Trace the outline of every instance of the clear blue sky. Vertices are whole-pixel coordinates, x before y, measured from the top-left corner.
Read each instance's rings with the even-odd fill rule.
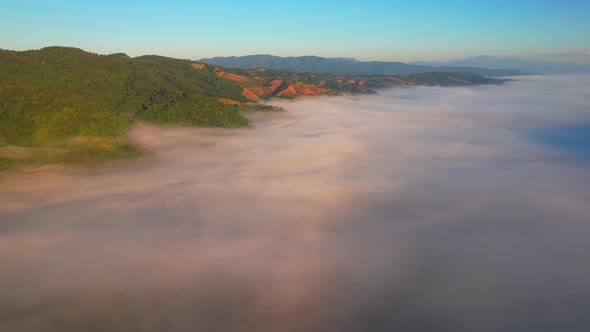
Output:
[[[295,55],[350,56],[365,60],[441,60],[481,54],[506,56],[523,55],[582,53],[590,49],[590,0],[576,1],[513,0],[481,1],[406,0],[373,1],[369,0],[341,1],[274,0],[270,1],[182,1],[88,0],[66,1],[0,0],[0,48],[17,50],[36,49],[52,45],[73,46],[97,53],[125,52],[130,55],[155,54],[194,59],[213,56],[260,54],[266,53],[283,56]]]

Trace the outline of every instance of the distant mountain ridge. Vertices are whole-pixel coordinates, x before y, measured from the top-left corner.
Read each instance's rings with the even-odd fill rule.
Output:
[[[473,73],[485,76],[508,76],[523,75],[527,73],[518,70],[502,69],[492,69],[473,67],[435,66],[429,66],[408,64],[400,62],[385,62],[381,61],[361,62],[356,62],[346,58],[326,58],[315,56],[285,57],[281,57],[265,54],[261,55],[252,55],[236,57],[218,57],[201,59],[200,62],[222,66],[228,68],[232,68],[251,69],[262,68],[282,70],[286,70],[298,73],[310,73],[344,75],[387,75],[414,74],[432,72]]]
[[[414,65],[439,66],[472,66],[483,67],[492,69],[507,68],[535,74],[557,74],[580,73],[590,73],[590,65],[574,63],[535,60],[527,60],[516,58],[505,58],[489,56],[485,56],[468,57],[462,60],[455,60],[444,62],[435,62],[423,61],[413,62]]]
[[[337,59],[346,60],[357,63],[361,62],[361,61],[353,57],[335,57],[331,59]]]

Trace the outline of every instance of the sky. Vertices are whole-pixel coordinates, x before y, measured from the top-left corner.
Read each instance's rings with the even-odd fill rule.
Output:
[[[590,18],[590,1],[505,0],[491,1],[427,0],[403,1],[318,1],[225,1],[139,1],[133,0],[71,1],[63,0],[45,1],[23,0],[16,1],[0,0],[0,48],[16,50],[37,49],[48,46],[71,46],[102,54],[122,52],[132,56],[154,54],[193,59],[216,56],[267,54],[282,56],[315,55],[329,57],[353,57],[364,60],[412,61],[417,60],[447,60],[479,55],[537,57],[582,62],[590,61]]]

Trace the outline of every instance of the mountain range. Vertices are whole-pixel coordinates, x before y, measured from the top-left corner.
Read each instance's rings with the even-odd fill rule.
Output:
[[[516,58],[507,58],[487,56],[477,56],[475,57],[468,57],[462,60],[455,60],[444,62],[433,62],[423,61],[413,62],[414,65],[429,66],[473,66],[494,69],[508,68],[533,74],[561,74],[584,73],[590,73],[590,65],[584,64],[561,62],[534,60],[527,60]]]
[[[504,81],[469,73],[428,73],[388,76],[346,76],[327,74],[302,74],[281,70],[253,69],[230,69],[198,62],[151,55],[132,58],[123,53],[100,55],[74,48],[50,47],[39,50],[18,52],[12,51],[0,51],[0,169],[16,164],[27,163],[80,162],[132,156],[141,150],[125,136],[128,128],[137,121],[180,125],[236,127],[249,125],[242,112],[257,110],[274,110],[258,100],[272,98],[292,98],[309,95],[336,95],[342,93],[373,93],[377,89],[386,87],[424,85],[459,85],[498,84]]]
[[[291,71],[297,73],[307,73],[345,75],[388,75],[411,74],[434,72],[473,73],[485,76],[493,77],[523,75],[527,73],[519,70],[497,68],[493,69],[475,67],[471,66],[453,66],[443,65],[439,66],[408,64],[400,62],[386,62],[380,61],[362,62],[353,59],[339,58],[326,58],[315,56],[285,57],[281,57],[270,55],[247,55],[249,56],[229,57],[218,57],[201,59],[200,62],[231,68],[251,69],[262,68]]]

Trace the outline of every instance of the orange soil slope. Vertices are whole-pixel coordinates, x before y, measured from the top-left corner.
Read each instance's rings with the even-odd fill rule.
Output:
[[[246,98],[250,100],[259,100],[259,96],[254,93],[248,89],[246,88],[244,88],[242,92],[242,95]]]
[[[231,105],[235,105],[242,106],[243,104],[237,101],[231,99],[223,98],[218,98],[218,102],[219,101],[224,104]]]
[[[217,69],[216,70],[216,75],[219,77],[231,80],[239,83],[242,82],[247,82],[252,80],[250,78],[240,75],[238,75],[221,71]]]
[[[311,96],[331,93],[329,89],[321,87],[326,83],[322,81],[319,86],[312,84],[307,84],[299,82],[291,82],[278,79],[267,79],[255,76],[251,77],[226,72],[216,68],[215,70],[216,76],[236,82],[243,88],[242,95],[249,100],[256,101],[263,97],[269,96],[286,97],[294,98],[300,96]],[[238,105],[241,103],[229,99],[221,98],[219,100],[224,103]],[[194,63],[192,67],[196,69],[202,69],[206,65]],[[254,72],[261,72],[266,69],[259,68]],[[352,79],[349,84],[353,84],[357,83]],[[358,83],[364,84],[364,81]]]

